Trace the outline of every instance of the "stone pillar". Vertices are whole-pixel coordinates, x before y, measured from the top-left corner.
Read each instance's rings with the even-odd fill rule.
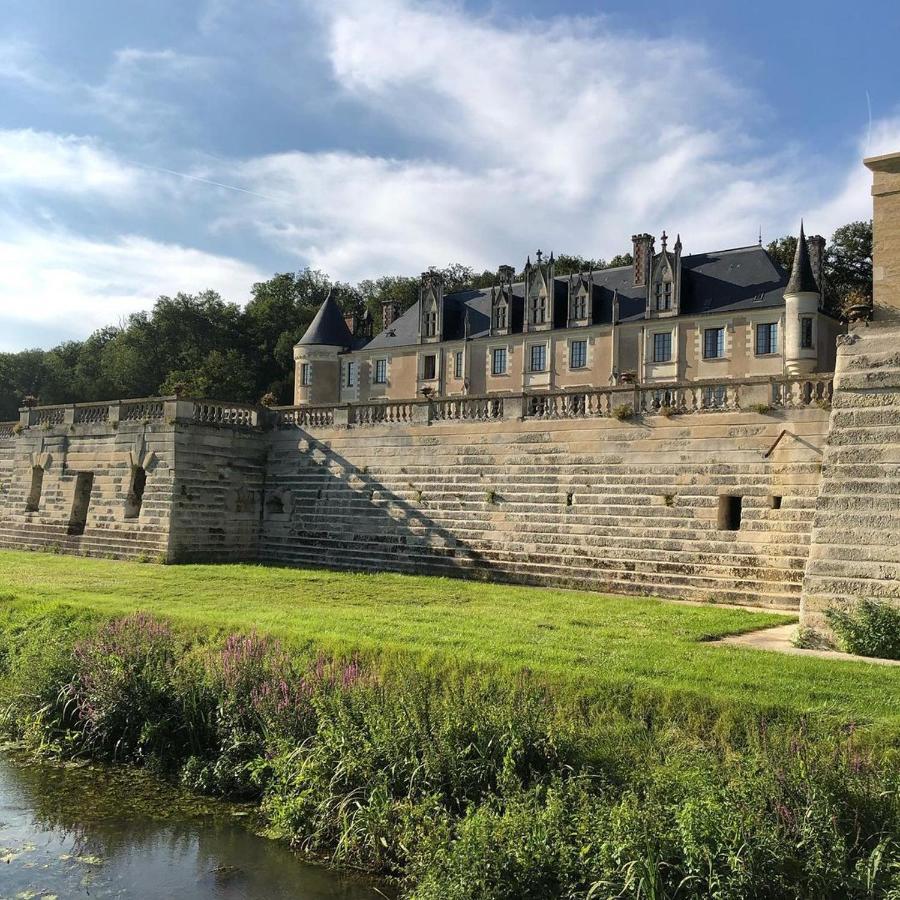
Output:
[[[900,151],[866,159],[864,163],[873,173],[873,264],[874,324],[900,324]]]

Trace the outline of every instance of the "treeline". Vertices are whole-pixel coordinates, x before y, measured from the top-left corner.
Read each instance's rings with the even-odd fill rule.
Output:
[[[13,421],[24,401],[50,404],[169,394],[178,386],[187,395],[254,403],[270,393],[278,404],[292,401],[293,349],[330,289],[335,288],[341,306],[348,311],[369,310],[378,328],[383,301],[394,300],[405,310],[417,300],[418,276],[385,276],[353,285],[332,281],[327,274],[307,268],[297,273],[283,273],[253,285],[249,302],[244,306],[226,301],[214,291],[160,297],[151,312],[132,313],[121,325],[104,327],[82,341],[67,341],[51,349],[0,354],[0,421]],[[827,252],[826,271],[829,305],[837,312],[854,292],[871,293],[871,222],[853,222],[836,231]],[[448,292],[465,287],[488,288],[497,276],[491,271],[478,272],[457,262],[443,269]],[[608,261],[565,254],[557,256],[557,275],[631,264],[631,254],[621,254]],[[788,269],[791,264],[797,238],[785,237],[771,243],[767,249]]]

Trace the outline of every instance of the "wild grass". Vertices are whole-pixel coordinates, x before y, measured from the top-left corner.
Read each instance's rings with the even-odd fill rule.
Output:
[[[792,616],[709,605],[687,605],[657,600],[439,578],[383,574],[372,575],[245,565],[162,566],[20,552],[0,552],[0,627],[15,627],[16,618],[65,608],[84,616],[113,617],[144,609],[196,633],[212,637],[250,629],[279,638],[294,649],[359,654],[384,660],[413,660],[431,671],[442,666],[489,668],[514,674],[528,668],[567,694],[614,697],[622,704],[640,706],[647,697],[685,709],[693,704],[743,705],[825,714],[843,721],[900,726],[900,671],[858,663],[791,656],[711,643],[714,638],[792,621]]]
[[[96,622],[70,608],[34,609],[0,632],[0,726],[42,752],[154,766],[196,790],[258,801],[273,831],[301,849],[327,853],[340,865],[361,867],[391,877],[408,900],[531,900],[653,897],[686,900],[897,898],[900,894],[900,758],[893,747],[871,742],[860,731],[801,716],[782,719],[736,704],[739,719],[726,735],[694,718],[681,723],[645,708],[640,715],[608,703],[559,696],[534,673],[442,669],[438,673],[396,661],[376,667],[358,658],[298,653],[272,637],[244,631],[213,641],[140,612]]]

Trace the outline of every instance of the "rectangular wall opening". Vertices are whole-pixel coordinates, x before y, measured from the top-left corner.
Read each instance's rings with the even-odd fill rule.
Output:
[[[723,530],[736,531],[740,529],[742,510],[742,496],[736,495],[720,495],[718,509],[718,529]]]
[[[129,490],[126,498],[125,513],[125,518],[138,518],[141,510],[146,483],[146,472],[144,468],[140,467],[133,467],[131,471],[131,480]]]
[[[42,493],[44,470],[41,466],[36,466],[32,468],[31,484],[29,492],[26,502],[26,511],[31,512],[37,512],[39,509]]]
[[[90,502],[94,479],[94,474],[90,472],[83,472],[77,474],[71,514],[68,529],[69,535],[83,535],[85,528]]]
[[[781,509],[782,505],[782,496],[778,495],[773,495],[769,497],[770,508],[776,510]]]

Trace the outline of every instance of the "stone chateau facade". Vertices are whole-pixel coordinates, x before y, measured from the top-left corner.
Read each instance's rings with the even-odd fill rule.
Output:
[[[658,251],[652,234],[633,235],[633,265],[557,278],[553,254],[546,260],[540,251],[524,265],[524,280],[516,281],[512,266],[501,266],[491,290],[464,290],[445,294],[441,273],[431,270],[422,274],[418,302],[401,314],[393,302],[383,305],[383,330],[373,338],[370,319],[343,315],[332,298],[327,299],[295,350],[295,404],[304,405],[415,399],[419,397],[501,396],[519,393],[595,388],[634,383],[658,386],[661,402],[666,403],[666,384],[706,382],[706,405],[724,404],[725,385],[739,379],[834,371],[836,337],[845,328],[823,310],[824,238],[804,237],[803,225],[791,274],[785,273],[760,245],[684,256],[680,236],[670,250],[665,232]]]
[[[329,298],[297,346],[297,403],[281,408],[165,397],[22,409],[16,422],[0,423],[0,546],[165,561],[241,559],[353,569],[426,572],[800,610],[805,623],[820,627],[827,606],[869,596],[900,602],[900,153],[865,161],[874,174],[874,311],[861,310],[847,333],[821,310],[823,245],[818,237],[800,240],[791,274],[782,272],[760,247],[682,256],[680,243],[635,236],[635,266],[559,278],[551,257],[527,263],[523,283],[502,267],[493,290],[446,293],[436,273],[423,274],[419,302],[400,316],[389,307],[381,334],[370,336],[366,323],[348,322]]]

